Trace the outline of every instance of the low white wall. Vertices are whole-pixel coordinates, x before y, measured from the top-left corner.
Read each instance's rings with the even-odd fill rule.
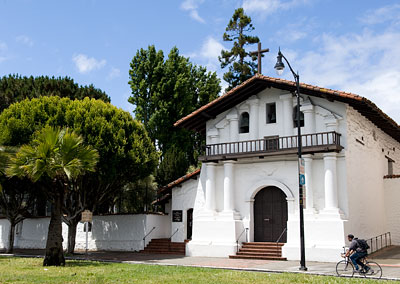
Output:
[[[170,224],[169,216],[152,214],[146,215],[140,214],[138,215],[121,215],[93,216],[92,229],[88,234],[88,246],[89,250],[108,250],[137,251],[144,248],[143,238],[154,226],[155,228],[146,239],[146,244],[153,238],[164,238],[170,236]],[[38,249],[45,248],[50,218],[36,218],[23,220],[20,233],[15,235],[15,248],[27,248]],[[86,249],[86,234],[83,223],[79,223],[77,227],[76,242],[75,250]],[[6,248],[8,240],[9,223],[7,219],[0,219],[0,249]],[[63,222],[63,239],[64,237],[63,248],[67,248],[68,227]]]
[[[392,245],[400,245],[400,208],[399,204],[400,198],[400,178],[395,179],[385,179],[384,182],[385,204],[386,213],[386,217],[387,231],[391,233]]]

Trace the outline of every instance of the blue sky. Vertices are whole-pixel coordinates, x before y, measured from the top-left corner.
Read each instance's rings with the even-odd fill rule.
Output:
[[[127,101],[130,94],[129,81],[129,65],[137,50],[153,44],[167,55],[173,46],[177,46],[182,55],[190,57],[193,63],[206,66],[221,77],[224,71],[219,68],[218,56],[222,48],[229,49],[231,44],[222,41],[222,35],[228,22],[236,8],[243,7],[248,15],[252,17],[255,30],[253,34],[259,36],[263,46],[271,49],[263,59],[262,74],[277,77],[273,69],[279,45],[295,70],[299,71],[301,82],[355,93],[368,98],[399,123],[400,119],[400,2],[393,0],[351,0],[168,0],[127,1],[73,0],[67,1],[23,0],[0,0],[0,76],[11,74],[29,75],[69,76],[82,85],[92,84],[108,93],[114,105],[129,111],[134,108]],[[286,70],[283,77],[287,79],[293,78]],[[255,50],[257,46],[250,46],[248,50]]]

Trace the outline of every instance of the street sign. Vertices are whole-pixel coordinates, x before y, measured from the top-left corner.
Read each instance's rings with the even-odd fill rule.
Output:
[[[93,214],[92,212],[88,210],[84,210],[82,213],[81,222],[92,222],[92,218]]]
[[[305,175],[304,174],[300,174],[299,177],[299,181],[300,185],[305,185]]]

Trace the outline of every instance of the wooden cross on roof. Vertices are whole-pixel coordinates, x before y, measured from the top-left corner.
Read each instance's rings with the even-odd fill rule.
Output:
[[[250,55],[255,56],[253,55],[257,55],[258,59],[258,74],[261,74],[261,61],[262,53],[264,53],[269,52],[269,48],[263,49],[261,49],[261,42],[258,42],[258,50],[253,52],[250,52]]]

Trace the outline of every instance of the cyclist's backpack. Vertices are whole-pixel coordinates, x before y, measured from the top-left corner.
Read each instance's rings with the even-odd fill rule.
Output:
[[[361,239],[357,239],[357,242],[359,246],[362,250],[366,250],[365,251],[369,249],[370,247],[366,241],[367,240]]]

